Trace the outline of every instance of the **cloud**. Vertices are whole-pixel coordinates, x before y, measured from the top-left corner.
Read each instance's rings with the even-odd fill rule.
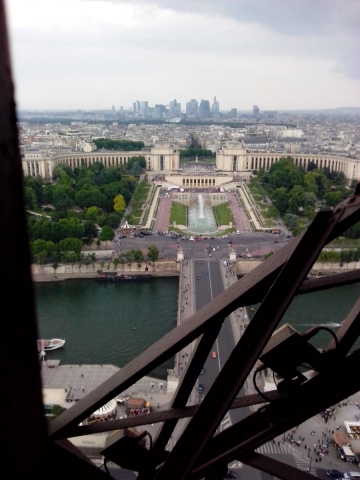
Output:
[[[8,0],[9,21],[18,99],[22,107],[63,108],[99,108],[116,102],[128,106],[137,98],[148,100],[150,104],[165,103],[175,97],[184,104],[191,98],[211,98],[217,93],[222,108],[245,108],[259,102],[263,108],[309,108],[358,104],[353,80],[358,78],[357,32],[349,18],[349,12],[341,12],[335,8],[340,3],[328,0],[329,11],[321,13],[321,8],[312,5],[325,5],[322,0],[310,3],[306,0],[299,2],[266,0],[215,2],[211,0],[200,2],[154,0],[144,3],[134,0],[130,3],[117,0]],[[277,4],[270,15],[268,7]],[[296,5],[293,12],[286,4]],[[343,3],[345,11],[349,0]]]
[[[206,16],[217,15],[230,18],[241,23],[254,23],[286,35],[303,36],[309,34],[328,34],[336,32],[359,32],[360,22],[360,3],[356,0],[235,0],[145,0],[132,0],[131,4],[144,5],[154,4],[161,9],[168,9],[177,12],[197,13]],[[127,4],[128,0],[104,0],[113,3]],[[95,2],[103,0],[89,0]]]

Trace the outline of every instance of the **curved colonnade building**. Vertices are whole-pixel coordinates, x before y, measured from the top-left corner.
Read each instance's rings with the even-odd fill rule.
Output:
[[[24,176],[40,176],[48,180],[52,180],[54,168],[61,163],[65,163],[73,169],[82,166],[88,167],[97,162],[103,163],[104,167],[126,165],[131,157],[141,155],[145,156],[147,174],[150,179],[162,178],[175,185],[186,188],[192,187],[201,188],[217,187],[233,180],[238,181],[249,176],[252,171],[262,168],[269,170],[271,166],[285,156],[290,156],[295,164],[306,170],[310,162],[314,163],[319,169],[327,167],[331,172],[343,172],[349,182],[355,179],[360,181],[360,160],[341,156],[305,154],[280,154],[265,152],[247,152],[245,147],[238,143],[229,143],[216,152],[216,168],[204,166],[200,163],[193,163],[190,168],[180,168],[180,151],[178,146],[169,144],[156,146],[148,150],[125,152],[100,152],[70,154],[48,157],[41,154],[26,154],[22,161]]]

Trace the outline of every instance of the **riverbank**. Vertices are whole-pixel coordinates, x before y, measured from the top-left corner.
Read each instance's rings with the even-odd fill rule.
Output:
[[[72,279],[95,279],[99,273],[115,272],[120,274],[137,275],[149,274],[155,277],[160,277],[179,276],[180,267],[180,263],[173,260],[165,260],[152,263],[147,262],[118,265],[116,269],[112,263],[97,263],[89,265],[61,265],[54,269],[52,265],[31,265],[31,273],[34,282],[50,282],[67,280]]]

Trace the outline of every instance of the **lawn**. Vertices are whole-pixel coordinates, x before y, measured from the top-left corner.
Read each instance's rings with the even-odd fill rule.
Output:
[[[132,198],[131,203],[134,212],[136,212],[137,213],[133,216],[141,216],[143,203],[144,204],[146,202],[151,185],[150,185],[144,181],[140,183],[139,183],[138,187]]]
[[[186,206],[176,202],[172,202],[170,217],[170,225],[173,225],[173,222],[176,222],[177,225],[187,225],[187,208]]]
[[[224,203],[213,207],[218,224],[218,226],[227,225],[231,222],[234,224],[234,220],[228,203]]]

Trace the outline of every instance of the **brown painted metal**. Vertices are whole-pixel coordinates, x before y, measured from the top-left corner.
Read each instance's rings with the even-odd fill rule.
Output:
[[[300,287],[296,295],[298,295],[315,292],[332,288],[339,287],[356,283],[360,282],[360,269],[356,269],[358,270],[353,270],[336,274],[326,275],[317,278],[313,278],[304,282]]]
[[[232,402],[242,387],[251,370],[278,324],[300,285],[312,266],[336,224],[337,217],[340,213],[333,215],[329,212],[322,212],[310,226],[301,239],[292,255],[284,266],[253,318],[251,322],[220,372],[198,410],[172,451],[157,476],[157,480],[165,480],[170,477],[174,480],[181,480],[189,473],[199,454],[214,433]],[[210,419],[209,411],[213,412]]]
[[[138,415],[122,419],[100,423],[96,423],[88,425],[79,426],[71,430],[69,437],[73,437],[86,435],[140,426],[159,423],[172,420],[192,417],[200,406],[198,405],[188,406],[180,408],[170,408],[165,411],[155,412],[144,415]],[[264,403],[264,399],[261,395],[255,394],[245,396],[243,397],[237,397],[233,402],[229,408],[229,410],[257,405]],[[281,398],[277,391],[271,391],[266,394],[270,400],[275,400]]]
[[[338,341],[338,346],[337,351],[338,355],[346,355],[354,344],[360,335],[360,297],[353,307],[351,311],[347,317],[342,323],[339,329],[336,334]],[[335,342],[333,339],[330,344],[328,349],[335,350]]]
[[[192,474],[189,478],[197,478],[214,465],[227,463],[236,459],[240,461],[264,443],[302,423],[322,411],[359,391],[360,387],[359,365],[360,359],[360,349],[341,361],[329,362],[329,371],[324,374],[315,376],[286,398],[282,398],[265,406],[236,424],[210,439],[196,461]]]
[[[58,442],[53,440],[77,432],[87,433],[106,431],[102,424],[85,427],[77,427],[81,420],[194,340],[202,335],[206,339],[196,353],[170,410],[166,412],[157,412],[144,418],[130,418],[109,423],[112,427],[121,428],[132,425],[144,425],[148,421],[168,421],[159,436],[158,449],[163,444],[178,419],[193,415],[193,420],[175,449],[182,459],[181,471],[171,470],[179,465],[171,458],[160,472],[159,478],[164,478],[167,470],[171,479],[184,479],[187,471],[195,479],[212,466],[237,459],[282,478],[303,478],[283,465],[253,453],[254,449],[275,436],[293,427],[322,410],[359,390],[360,382],[358,371],[360,351],[344,357],[360,333],[358,301],[337,333],[340,346],[337,352],[331,343],[328,350],[329,370],[326,375],[319,374],[298,388],[296,393],[281,399],[276,391],[266,394],[274,401],[212,439],[210,434],[219,422],[219,418],[227,409],[262,403],[263,399],[258,394],[234,400],[233,393],[224,380],[234,379],[234,372],[238,371],[237,386],[241,385],[250,365],[257,357],[293,295],[353,282],[359,280],[359,272],[336,275],[308,282],[295,291],[320,248],[340,234],[360,219],[360,184],[356,189],[355,194],[341,204],[330,215],[327,234],[321,219],[323,215],[317,217],[307,233],[301,235],[207,305],[186,322],[171,332],[52,423],[50,427],[53,436],[47,439],[41,392],[41,384],[36,344],[37,337],[33,291],[29,266],[30,261],[22,184],[22,172],[18,144],[18,135],[5,20],[4,1],[0,1],[0,212],[3,230],[0,236],[0,250],[3,254],[3,267],[0,288],[2,295],[2,311],[6,313],[6,319],[3,323],[3,338],[16,340],[16,350],[10,342],[2,348],[3,388],[6,393],[2,399],[3,453],[7,463],[15,468],[18,476],[33,479],[40,477],[51,471],[51,478],[62,479],[68,475],[80,478],[97,479],[104,478],[104,474],[91,464],[81,452],[66,440]],[[229,372],[232,361],[222,372],[209,393],[217,402],[216,418],[212,418],[215,409],[205,401],[201,406],[184,407],[185,399],[198,374],[200,361],[209,347],[209,340],[220,327],[225,317],[238,307],[263,301],[264,307],[259,309],[239,344],[253,350],[253,358],[238,357],[240,367]],[[194,455],[189,458],[186,440],[199,441],[199,434],[193,425],[204,425],[205,420],[211,424],[203,432]],[[261,314],[267,304],[267,311],[272,323],[263,331]],[[273,309],[267,292],[271,289],[272,300],[279,305]],[[260,327],[261,335],[255,338],[254,329]],[[285,299],[278,299],[282,284]],[[298,258],[303,251],[302,266]],[[22,402],[26,393],[26,409]],[[309,249],[304,252],[304,243]]]
[[[17,477],[35,478],[42,455],[42,451],[47,434],[42,402],[41,384],[37,351],[37,337],[33,291],[30,272],[30,256],[23,195],[22,172],[19,149],[13,86],[5,18],[4,2],[0,0],[0,218],[1,224],[0,247],[2,268],[0,278],[2,322],[2,336],[4,340],[1,350],[2,384],[1,415],[3,455],[11,469],[16,469]]]
[[[254,468],[259,469],[281,480],[314,480],[314,476],[309,473],[300,470],[290,465],[281,462],[272,457],[268,457],[254,452],[252,454],[242,460],[242,462]]]
[[[303,236],[303,234],[295,238],[285,247],[270,257],[265,262],[234,284],[182,324],[158,341],[87,396],[51,423],[49,427],[51,436],[55,438],[65,438],[69,432],[90,414],[106,402],[128,388],[158,365],[175,355],[182,348],[202,334],[206,328],[211,328],[222,323],[225,317],[237,308],[244,305],[258,302],[262,300],[282,268],[291,255]],[[360,194],[349,198],[336,209],[338,219],[331,234],[326,240],[325,244],[340,234],[354,222],[360,220]],[[312,224],[317,225],[317,216]],[[310,252],[313,245],[309,245]]]

